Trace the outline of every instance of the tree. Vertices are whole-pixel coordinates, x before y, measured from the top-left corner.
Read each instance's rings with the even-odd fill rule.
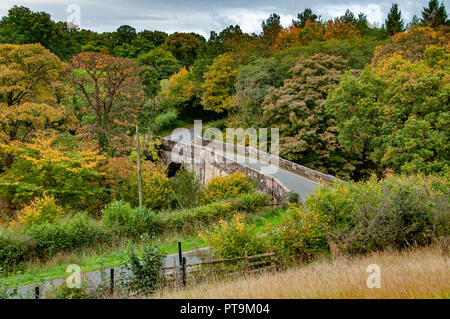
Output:
[[[12,207],[19,208],[26,204],[34,198],[43,196],[45,194],[53,196],[63,205],[78,209],[85,209],[100,208],[92,205],[97,201],[104,190],[100,187],[102,176],[98,169],[104,159],[97,151],[89,149],[73,137],[52,135],[54,136],[38,136],[29,142],[23,143],[13,142],[6,146],[6,151],[14,154],[16,159],[10,168],[4,173],[0,175],[0,197],[7,200]]]
[[[196,51],[200,44],[200,42],[196,36],[190,33],[181,33],[175,32],[167,37],[164,42],[162,46],[163,49],[170,51],[173,55],[182,65],[187,67],[192,65],[195,60],[197,55]]]
[[[404,26],[404,22],[401,16],[401,12],[398,7],[398,3],[394,3],[391,8],[386,20],[386,29],[389,36],[392,36],[397,33],[402,32],[405,30]]]
[[[83,97],[87,105],[95,115],[93,123],[85,133],[90,137],[95,137],[100,148],[105,151],[109,151],[114,154],[122,152],[130,143],[125,131],[134,126],[144,100],[144,96],[139,75],[140,69],[138,65],[130,59],[118,58],[95,52],[83,52],[71,60],[70,65],[69,79],[77,93]]]
[[[430,47],[424,52],[425,60],[410,62],[397,55],[383,61],[375,68],[367,66],[357,79],[349,74],[344,76],[338,88],[331,92],[327,100],[327,108],[331,114],[335,114],[339,133],[339,140],[347,150],[358,156],[358,161],[356,174],[363,177],[373,173],[381,174],[386,168],[398,173],[413,173],[422,172],[426,174],[444,172],[450,164],[448,148],[450,135],[446,126],[450,117],[450,82],[447,75],[449,71],[449,54],[442,48]]]
[[[192,73],[192,69],[188,71],[184,66],[178,73],[172,75],[169,80],[166,87],[161,93],[161,97],[164,101],[163,104],[176,109],[179,113],[183,113],[183,111],[193,104],[193,99],[196,99],[197,88],[194,81]]]
[[[288,28],[282,29],[275,40],[274,44],[274,48],[278,49],[278,50],[282,49],[286,49],[291,47],[298,43],[300,43],[299,34],[299,33],[301,29],[300,27],[291,26]]]
[[[173,55],[170,51],[165,50],[161,48],[156,48],[147,53],[143,54],[138,57],[138,61],[140,65],[145,66],[149,66],[156,70],[158,76],[158,80],[167,79],[173,74],[179,71],[181,67],[180,63]]]
[[[130,26],[126,25],[122,25],[112,34],[113,42],[114,40],[114,45],[117,46],[125,44],[131,44],[133,40],[135,40],[137,37],[136,29]]]
[[[424,26],[429,26],[433,28],[443,25],[450,25],[450,20],[448,20],[448,16],[445,7],[444,3],[439,4],[438,0],[429,0],[428,7],[424,7],[422,13],[422,21]]]
[[[235,87],[236,88],[235,99],[237,106],[236,114],[243,126],[252,127],[260,127],[262,124],[262,119],[263,111],[261,107],[270,88],[275,87],[279,87],[283,84],[283,80],[287,77],[288,70],[292,67],[291,63],[287,63],[281,59],[274,57],[268,58],[260,58],[248,64],[240,67],[237,75]]]
[[[140,32],[137,35],[137,39],[144,39],[152,44],[153,47],[157,47],[161,46],[164,42],[168,35],[166,32],[154,30],[156,31],[153,31],[145,30]]]
[[[49,14],[44,12],[33,12],[28,8],[21,6],[15,6],[8,11],[8,15],[4,17],[0,20],[0,42],[14,44],[30,44],[39,43],[61,58],[68,58],[72,52],[70,50],[72,43],[70,36],[66,31],[65,35],[63,24],[56,25],[51,19]]]
[[[422,25],[422,24],[421,20],[416,16],[418,15],[414,15],[411,21],[407,26],[406,29],[409,30],[409,29],[418,27]]]
[[[347,67],[345,60],[340,57],[321,54],[317,54],[311,57],[301,57],[290,71],[291,75],[280,88],[271,88],[263,103],[263,119],[265,127],[278,127],[280,131],[280,155],[287,159],[321,171],[348,178],[352,168],[349,155],[343,153],[337,141],[337,132],[333,117],[325,113],[325,101],[329,91],[338,85],[340,76]]]
[[[278,35],[278,33],[282,30],[282,26],[280,20],[280,16],[274,13],[269,16],[269,18],[262,22],[262,31],[263,29],[262,39],[263,43],[268,47],[271,47],[273,44]]]
[[[235,79],[238,71],[237,71],[232,54],[224,54],[217,57],[205,75],[205,81],[202,87],[204,91],[201,102],[205,110],[210,110],[219,113],[231,110],[235,107],[232,97],[234,90]]]
[[[372,60],[372,65],[375,66],[383,60],[391,57],[395,54],[399,54],[405,59],[413,62],[423,59],[425,49],[430,46],[447,47],[450,43],[450,34],[444,30],[438,29],[433,29],[430,27],[412,27],[406,32],[402,32],[395,35],[386,43],[377,47]]]
[[[59,58],[39,44],[18,45],[10,44],[2,44],[0,50],[0,145],[8,145],[14,141],[21,142],[27,142],[41,131],[46,130],[56,129],[65,116],[64,107],[58,103],[59,97],[65,92],[66,88],[58,77],[63,70],[63,65]],[[0,170],[11,166],[14,158],[12,153],[2,151],[2,164]]]
[[[292,22],[293,26],[300,28],[304,28],[306,24],[307,21],[311,21],[313,23],[320,22],[320,16],[314,14],[310,8],[306,8],[302,13],[298,13],[297,18],[297,20],[293,20]]]
[[[335,39],[339,40],[348,39],[355,39],[361,37],[360,32],[356,28],[354,22],[346,22],[346,16],[342,16],[333,20],[329,20],[326,25],[326,31],[324,35],[324,40]]]

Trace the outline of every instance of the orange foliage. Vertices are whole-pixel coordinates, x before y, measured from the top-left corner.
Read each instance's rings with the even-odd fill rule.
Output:
[[[292,26],[288,27],[290,28],[285,28],[280,31],[274,43],[274,48],[277,49],[284,49],[289,48],[293,46],[297,43],[299,42],[299,31],[303,28]]]
[[[356,29],[355,25],[349,22],[345,23],[344,16],[339,17],[333,20],[329,20],[326,25],[326,31],[324,35],[324,39],[327,40],[334,39],[338,40],[342,40],[355,39],[361,37],[360,32]]]
[[[372,61],[372,65],[376,66],[383,60],[389,59],[391,57],[395,54],[401,55],[406,60],[413,62],[423,59],[426,48],[430,46],[442,47],[446,49],[447,52],[450,52],[450,34],[443,29],[434,29],[430,27],[414,27],[405,32],[398,33],[391,37],[389,42],[376,48]]]

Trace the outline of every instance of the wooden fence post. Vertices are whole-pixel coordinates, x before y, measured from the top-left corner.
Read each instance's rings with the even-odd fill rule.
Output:
[[[182,251],[181,242],[178,242],[178,256],[179,258],[178,263],[179,261],[178,270],[178,280],[179,286],[181,289],[184,285],[183,284],[183,270],[184,264],[183,266],[184,260],[183,261]]]
[[[186,286],[186,257],[183,257],[183,261],[182,274],[182,282],[183,286]]]
[[[114,268],[111,268],[110,271],[110,295],[112,296],[114,293]]]

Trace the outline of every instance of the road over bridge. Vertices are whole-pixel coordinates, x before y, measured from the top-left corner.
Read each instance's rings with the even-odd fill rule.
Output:
[[[290,192],[298,193],[301,202],[319,186],[319,180],[330,183],[337,179],[336,178],[258,150],[254,148],[235,145],[204,139],[200,137],[194,138],[194,128],[178,130],[162,139],[163,159],[168,165],[173,162],[179,163],[202,176],[203,182],[207,182],[211,177],[218,175],[226,175],[239,170],[258,182],[259,189],[273,195],[276,200],[281,201]]]

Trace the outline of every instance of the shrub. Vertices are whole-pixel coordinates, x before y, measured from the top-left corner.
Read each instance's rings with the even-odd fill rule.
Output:
[[[221,218],[225,217],[233,211],[233,205],[227,201],[218,201],[220,202],[215,202],[205,205],[189,209],[184,209],[171,212],[163,215],[165,229],[190,233],[194,229],[208,224]]]
[[[239,210],[242,210],[248,212],[253,212],[257,210],[257,209],[267,205],[270,203],[270,196],[264,193],[258,192],[253,192],[251,193],[243,194],[235,199],[235,204]]]
[[[129,204],[122,201],[116,201],[106,206],[102,212],[102,222],[108,231],[117,236],[126,236],[138,238],[144,233],[148,233],[152,235],[160,232],[162,227],[161,220],[158,215],[149,209],[145,208],[139,208],[133,209]]]
[[[83,247],[87,247],[106,242],[111,239],[107,232],[96,222],[86,214],[80,213],[71,218],[63,219],[53,224],[46,223],[32,226],[26,232],[31,238],[32,247],[30,247],[31,255],[36,258],[41,258],[45,259],[50,257],[58,252],[64,251],[68,251]]]
[[[197,228],[215,222],[221,218],[231,217],[234,212],[242,211],[243,212],[252,212],[266,205],[270,201],[270,197],[263,193],[256,192],[242,195],[233,199],[223,200],[218,201],[201,206],[189,209],[176,210],[162,215],[164,228],[168,230],[182,231],[188,233]]]
[[[440,236],[448,235],[449,228],[448,189],[448,178],[444,177],[422,176],[396,176],[392,175],[378,182],[375,178],[365,182],[336,183],[332,185],[319,188],[305,200],[305,205],[312,213],[327,217],[332,228],[329,234],[329,239],[334,241],[343,252],[354,253],[363,253],[390,248],[398,249],[413,245],[425,245],[430,243]]]
[[[270,230],[270,236],[271,245],[278,254],[283,257],[286,261],[293,260],[307,261],[317,256],[328,252],[327,235],[329,230],[328,217],[322,214],[316,214],[304,208],[300,205],[291,204],[290,208],[287,213],[283,218],[283,222]]]
[[[17,222],[27,227],[44,223],[54,223],[63,213],[63,209],[56,204],[55,199],[52,195],[48,196],[44,194],[42,197],[38,197],[34,199],[31,203],[23,208],[19,213],[17,217]]]
[[[9,231],[5,229],[0,229],[0,266],[5,272],[10,270],[19,263],[24,260],[27,254],[29,242],[30,238],[24,234],[20,233],[15,230]]]
[[[236,214],[230,222],[220,220],[219,224],[214,225],[210,231],[199,232],[199,237],[200,237],[211,246],[216,256],[224,259],[238,257],[242,257],[246,254],[250,256],[263,253],[267,250],[267,244],[264,238],[256,234],[254,227],[244,223],[242,215]]]
[[[127,266],[131,274],[129,279],[128,277],[128,285],[131,289],[141,293],[148,293],[154,291],[164,277],[164,269],[163,271],[164,263],[165,253],[159,249],[159,247],[147,235],[142,238],[145,243],[141,260],[136,256],[132,247],[130,245],[129,257],[131,262]]]
[[[172,206],[180,208],[188,208],[196,206],[198,204],[201,194],[201,180],[196,176],[195,172],[190,172],[182,167],[177,173],[174,177],[170,179],[171,188],[174,194],[174,198]]]
[[[168,110],[167,112],[159,114],[155,119],[154,122],[154,128],[156,133],[159,133],[172,128],[176,126],[177,122],[177,118],[178,116],[175,110]]]
[[[209,203],[221,199],[236,197],[245,193],[252,191],[256,187],[252,183],[246,176],[246,175],[240,172],[236,172],[228,176],[217,176],[212,178],[207,184],[204,190],[203,194],[202,199],[204,203]]]

